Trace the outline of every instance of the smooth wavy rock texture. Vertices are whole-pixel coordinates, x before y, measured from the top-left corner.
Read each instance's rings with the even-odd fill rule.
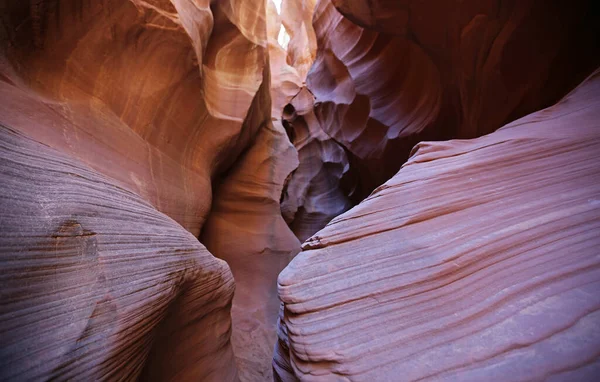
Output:
[[[233,344],[241,380],[261,381],[269,378],[279,302],[276,293],[276,276],[301,246],[282,218],[279,203],[285,178],[297,167],[297,156],[282,127],[272,123],[266,9],[264,1],[218,0],[147,0],[82,2],[78,0],[44,1],[29,1],[0,4],[0,122],[73,157],[113,180],[114,184],[131,191],[174,220],[201,240],[215,256],[229,261],[236,278],[236,297],[233,302]],[[213,365],[206,365],[199,359],[196,372],[184,375],[193,379],[231,377],[210,371],[228,363],[234,376],[236,367],[224,356]],[[229,340],[228,333],[205,346],[218,346]],[[220,325],[229,329],[230,319],[227,310]],[[130,333],[142,335],[135,321],[131,321]],[[68,320],[54,318],[57,327],[68,325]],[[141,277],[150,268],[142,266],[135,272]],[[217,303],[226,305],[232,300],[229,294]],[[127,251],[127,244],[120,250],[116,239],[113,250]],[[121,288],[133,288],[124,283]]]
[[[278,41],[278,37],[282,24],[281,16],[277,12],[274,2],[269,0],[267,9],[268,45],[271,80],[272,118],[275,120],[280,121],[282,117],[283,109],[299,91],[302,85],[303,81],[297,69],[289,64],[287,59],[288,55],[288,51],[282,47]]]
[[[322,228],[334,217],[346,211],[352,204],[346,194],[346,189],[351,189],[353,180],[349,173],[350,168],[347,156],[342,146],[324,132],[314,113],[314,97],[305,85],[304,80],[316,53],[316,41],[311,22],[315,2],[311,0],[301,1],[283,1],[281,7],[281,17],[277,12],[273,2],[269,0],[268,18],[270,65],[273,74],[271,84],[272,111],[273,119],[282,121],[289,139],[295,147],[299,164],[288,177],[281,198],[281,211],[287,223],[298,238],[303,241]],[[291,37],[287,50],[278,44],[277,38],[282,22]]]
[[[290,37],[290,40],[287,49],[287,62],[298,71],[298,73],[303,82],[306,80],[307,73],[315,59],[317,48],[317,44],[315,32],[312,21],[317,0],[282,0],[281,7],[281,17],[282,23]]]
[[[556,105],[527,116],[479,139],[420,143],[398,173],[355,208],[337,218],[303,245],[303,250],[279,276],[279,295],[284,304],[279,346],[274,365],[280,379],[311,381],[466,380],[596,380],[600,372],[600,166],[600,69]]]
[[[233,325],[232,342],[242,381],[272,381],[271,355],[276,341],[276,322],[280,304],[277,294],[276,282],[278,274],[300,250],[300,243],[288,227],[282,216],[279,203],[285,178],[298,166],[298,155],[288,139],[281,123],[275,122],[267,128],[262,128],[254,144],[229,172],[227,177],[215,188],[215,201],[200,239],[211,252],[217,254],[230,265],[236,282],[236,292],[232,307]]]
[[[191,380],[236,381],[236,370],[229,339],[231,328],[230,309],[234,288],[233,278],[225,262],[215,258],[186,230],[138,196],[71,158],[14,131],[0,126],[0,266],[2,270],[0,298],[0,380],[132,380],[141,377],[146,380]]]
[[[348,210],[353,205],[342,189],[342,182],[351,184],[350,168],[347,156],[343,148],[321,129],[320,125],[314,114],[314,97],[306,87],[302,87],[284,109],[283,119],[288,134],[298,153],[299,166],[290,176],[281,199],[281,212],[292,230],[302,242],[322,228],[334,217]]]
[[[455,138],[474,138],[494,131],[506,123],[552,104],[580,82],[600,64],[599,44],[600,26],[597,22],[600,12],[594,1],[507,1],[457,0],[453,1],[321,0],[316,5],[313,22],[318,44],[317,56],[307,78],[307,85],[316,98],[316,114],[323,130],[344,146],[353,156],[351,161],[361,180],[357,201],[365,197],[376,187],[390,178],[407,158],[412,147],[421,140],[441,140]]]
[[[137,193],[197,236],[211,207],[211,179],[227,170],[250,144],[260,128],[271,120],[265,7],[263,1],[222,0],[218,2],[177,0],[94,1],[62,0],[53,1],[9,2],[2,5],[1,19],[4,26],[1,33],[0,122],[18,129],[59,150],[68,153]]]

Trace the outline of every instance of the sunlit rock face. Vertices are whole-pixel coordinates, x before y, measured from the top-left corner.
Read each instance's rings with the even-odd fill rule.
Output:
[[[225,262],[214,258],[194,236],[139,196],[73,158],[6,127],[0,126],[0,257],[1,277],[0,338],[2,345],[0,356],[0,380],[20,380],[179,380],[235,381],[237,373],[229,340],[231,328],[230,309],[234,288],[233,278]]]
[[[600,245],[600,169],[600,70],[554,106],[516,120],[495,132],[477,139],[419,143],[399,172],[356,207],[337,218],[303,245],[303,250],[279,276],[279,295],[284,303],[274,364],[279,380],[290,381],[352,380],[357,381],[417,380],[596,380],[600,371],[597,358],[600,351],[600,262],[597,251]]]
[[[317,4],[313,21],[318,43],[318,53],[307,79],[308,87],[315,97],[317,104],[315,111],[323,130],[340,143],[352,154],[351,161],[360,174],[358,201],[392,176],[406,159],[413,146],[421,140],[437,140],[453,138],[472,138],[492,132],[504,124],[555,102],[598,66],[598,10],[593,1],[568,2],[512,1],[372,1],[322,0]]]
[[[281,211],[287,223],[299,239],[303,241],[323,227],[334,217],[347,210],[352,205],[346,193],[355,181],[349,173],[350,168],[344,148],[323,131],[314,113],[314,97],[305,84],[306,74],[316,55],[316,39],[312,25],[312,18],[315,2],[310,0],[302,1],[282,1],[280,16],[272,2],[269,20],[274,20],[269,26],[269,48],[272,74],[271,91],[273,101],[272,110],[274,119],[282,121],[289,138],[297,151],[299,165],[287,179],[281,198]],[[289,43],[284,47],[278,39],[282,24],[290,37]]]
[[[291,65],[288,61],[288,51],[289,43],[287,47],[282,46],[280,39],[282,25],[282,18],[277,9],[273,1],[269,1],[267,9],[268,19],[268,40],[269,60],[271,75],[271,89],[272,109],[271,113],[274,120],[281,121],[284,108],[299,91],[304,80],[297,68]]]
[[[312,22],[316,0],[282,0],[281,13],[282,23],[290,36],[290,40],[287,49],[287,62],[298,71],[300,78],[304,81],[309,70],[315,58],[317,49],[317,44],[316,37]]]
[[[135,191],[197,236],[211,206],[210,179],[231,165],[262,126],[270,120],[268,87],[265,18],[263,2],[236,4],[223,0],[210,7],[209,1],[153,1],[102,1],[87,3],[66,1],[10,2],[2,16],[5,25],[2,94],[1,122],[25,132],[58,149],[68,152]]]

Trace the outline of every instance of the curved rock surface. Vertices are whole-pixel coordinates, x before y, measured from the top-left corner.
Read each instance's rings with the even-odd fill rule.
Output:
[[[399,172],[358,206],[339,217],[305,243],[302,251],[279,276],[279,295],[285,306],[281,314],[280,343],[273,364],[281,380],[350,380],[357,381],[398,380],[596,380],[600,372],[600,235],[600,70],[557,104],[518,120],[493,133],[477,139],[419,143]]]
[[[248,149],[215,189],[215,201],[200,239],[211,252],[217,254],[230,265],[236,282],[236,292],[232,307],[233,325],[232,343],[240,371],[240,379],[244,381],[263,381],[272,380],[271,362],[273,347],[276,341],[276,322],[280,303],[277,296],[276,282],[278,274],[300,250],[300,243],[288,227],[282,216],[279,203],[285,178],[298,166],[297,153],[287,138],[285,131],[278,121],[261,129],[254,145]]]
[[[317,0],[282,0],[281,11],[282,23],[291,38],[287,47],[287,61],[289,65],[296,69],[302,81],[305,81],[308,72],[315,58],[317,50],[317,44],[315,32],[312,21]]]
[[[166,0],[100,1],[83,3],[79,1],[56,1],[9,2],[3,6],[1,43],[2,57],[0,121],[75,157],[134,191],[197,236],[211,207],[211,179],[231,166],[270,117],[265,9],[262,1],[246,2],[223,0],[210,5],[209,1]]]
[[[288,51],[279,44],[278,37],[282,24],[281,16],[278,14],[273,0],[269,0],[267,9],[268,15],[268,45],[271,76],[272,117],[276,120],[281,120],[283,109],[300,90],[304,80],[299,73],[297,69],[289,64],[287,59]]]
[[[207,245],[214,255],[229,261],[236,278],[237,290],[233,305],[233,345],[242,380],[263,380],[269,377],[278,305],[275,286],[278,273],[299,250],[300,244],[281,217],[279,202],[284,181],[297,164],[297,156],[282,127],[271,124],[271,109],[266,11],[264,1],[209,0],[53,1],[29,1],[1,4],[0,53],[0,122],[77,159],[113,180],[116,185],[133,192],[176,221]],[[236,374],[235,365],[224,355],[221,360],[198,361],[196,373],[182,374],[185,378],[225,380]],[[211,346],[226,343],[230,355],[228,331]],[[226,364],[230,367],[229,375],[210,371]],[[231,294],[216,298],[224,306],[231,302]],[[171,359],[187,347],[185,340],[174,350]],[[229,330],[230,318],[227,309],[221,324]],[[139,304],[152,305],[153,301],[141,294]],[[171,318],[183,327],[187,316]],[[56,318],[56,325],[67,325],[67,321]],[[139,267],[140,278],[149,268]],[[176,344],[165,339],[167,349]],[[139,331],[132,320],[131,332]],[[41,310],[43,314],[51,316],[53,312]]]
[[[320,125],[314,114],[314,97],[305,86],[301,89],[284,109],[283,120],[288,134],[298,153],[299,166],[290,176],[281,200],[281,209],[284,217],[292,230],[302,242],[322,228],[333,218],[349,209],[353,205],[342,189],[343,183],[351,183],[353,179],[350,175],[350,168],[347,156],[343,148],[321,129]]]
[[[280,16],[271,0],[31,0],[0,2],[0,127],[1,182],[0,245],[3,277],[0,322],[3,346],[1,379],[147,379],[264,381],[271,378],[271,349],[276,339],[275,322],[277,316],[276,277],[304,240],[396,172],[414,144],[423,139],[470,138],[494,131],[503,123],[555,101],[598,63],[598,29],[592,1],[543,3],[531,0],[438,2],[408,1],[283,0]],[[291,316],[289,310],[281,310],[280,346],[287,347],[285,325]],[[212,257],[203,244],[216,256],[229,262],[238,287],[232,301],[232,276],[224,263]],[[291,37],[286,49],[276,42],[282,24]],[[278,372],[293,378],[294,370],[281,357]],[[292,345],[298,340],[297,327],[290,326]],[[386,214],[374,226],[390,222]]]
[[[1,272],[0,311],[0,380],[134,380],[141,376],[145,380],[189,380],[234,381],[237,375],[229,340],[231,327],[230,308],[235,284],[226,263],[215,258],[190,233],[135,194],[120,187],[111,180],[80,164],[76,160],[0,125],[0,264]]]
[[[307,77],[308,88],[316,97],[316,114],[323,130],[352,152],[351,164],[361,174],[357,202],[393,175],[407,158],[412,147],[419,141],[477,137],[494,131],[504,124],[554,103],[582,80],[600,64],[600,47],[597,37],[600,33],[599,10],[593,1],[499,1],[461,0],[438,2],[427,1],[345,0],[320,0],[315,8],[314,23],[318,46],[317,58]]]
[[[323,227],[334,217],[346,211],[352,205],[345,191],[351,189],[354,179],[349,174],[350,169],[348,159],[343,147],[324,132],[314,113],[314,97],[304,83],[308,69],[313,62],[316,51],[316,41],[311,21],[315,4],[313,0],[301,1],[283,1],[281,7],[281,16],[277,14],[274,4],[270,1],[270,13],[269,38],[270,67],[273,74],[271,83],[272,107],[273,119],[282,121],[287,134],[297,151],[299,166],[288,176],[281,198],[281,211],[287,223],[299,239],[303,241]],[[290,42],[285,50],[276,39],[282,23],[290,36]]]

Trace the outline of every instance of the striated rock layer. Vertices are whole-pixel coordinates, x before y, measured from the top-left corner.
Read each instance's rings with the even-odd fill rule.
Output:
[[[298,238],[303,241],[325,226],[331,219],[349,209],[353,205],[342,189],[342,182],[351,182],[349,163],[344,149],[322,130],[313,112],[314,96],[303,86],[284,109],[283,120],[288,134],[298,153],[299,166],[290,176],[281,200],[281,208],[284,218]]]
[[[360,182],[356,200],[360,200],[393,175],[405,160],[413,146],[420,141],[459,138],[474,138],[494,131],[504,124],[554,103],[582,80],[600,64],[600,25],[597,21],[600,16],[600,10],[594,1],[560,1],[512,0],[506,1],[456,0],[452,1],[320,0],[316,6],[313,22],[319,51],[307,79],[307,86],[316,98],[315,112],[323,130],[348,150],[352,167],[359,171]]]
[[[237,379],[229,338],[231,329],[230,309],[234,286],[232,276],[225,262],[215,258],[187,231],[138,196],[73,159],[0,125],[0,264],[2,289],[0,293],[0,380],[133,380],[141,376],[145,380],[183,380],[232,381]]]
[[[596,380],[600,372],[600,196],[600,69],[585,82],[554,106],[520,119],[479,139],[420,143],[398,173],[355,208],[337,218],[303,245],[303,250],[281,274],[278,281],[280,297],[284,304],[274,365],[280,379],[311,381],[334,380],[372,381],[397,380]]]
[[[303,241],[323,227],[334,217],[346,211],[352,204],[345,192],[351,189],[354,179],[350,176],[350,167],[344,148],[324,132],[314,113],[314,97],[304,82],[308,69],[313,62],[316,51],[316,41],[311,21],[315,4],[314,0],[282,1],[281,17],[278,15],[272,2],[270,8],[269,41],[270,65],[273,78],[271,82],[272,106],[273,119],[282,121],[289,139],[296,149],[299,165],[288,177],[281,198],[281,211],[287,223],[298,238]],[[286,49],[279,45],[277,38],[282,23],[290,35],[290,42]]]
[[[137,193],[197,236],[211,207],[211,179],[231,166],[263,125],[270,120],[265,10],[262,1],[246,2],[223,0],[210,5],[209,1],[153,0],[79,2],[75,0],[10,2],[3,5],[1,41],[0,121],[82,161]]]
[[[232,308],[233,326],[232,343],[239,367],[241,381],[266,381],[272,379],[271,359],[273,347],[276,341],[276,323],[279,306],[276,284],[278,274],[300,250],[300,243],[288,227],[281,214],[279,202],[284,181],[290,172],[298,166],[297,154],[287,137],[281,123],[275,122],[261,129],[254,145],[248,149],[215,189],[215,200],[209,217],[202,233],[201,240],[211,252],[217,254],[230,265],[236,282],[236,292]]]
[[[269,378],[278,302],[275,290],[277,275],[301,245],[282,219],[279,203],[284,180],[297,165],[296,155],[281,125],[272,125],[266,10],[264,1],[217,0],[138,0],[124,1],[36,0],[0,3],[0,123],[67,154],[110,179],[117,186],[131,191],[202,240],[214,255],[230,262],[237,286],[233,307],[233,345],[242,380],[263,380]],[[228,332],[211,340],[210,333],[188,334],[191,340],[216,341],[205,346],[225,346],[229,354],[206,362],[199,359],[195,371],[176,379],[203,379],[226,380],[235,375],[235,365],[231,362]],[[165,357],[176,369],[179,352],[186,352],[188,340],[163,338],[169,355],[159,352],[153,357]],[[39,317],[50,317],[61,330],[67,330],[69,320],[39,306]],[[137,262],[127,269],[152,283],[152,263],[135,269]],[[142,333],[135,321],[125,321],[123,329],[137,335]],[[130,302],[152,306],[153,300],[141,293]],[[172,315],[171,321],[184,328],[190,315]],[[229,305],[232,296],[225,293],[213,296],[218,304]],[[126,253],[128,246],[111,237],[114,250]],[[229,311],[223,310],[221,325],[229,330]],[[228,363],[230,373],[212,372]],[[123,281],[120,289],[135,288],[135,278],[130,286]],[[170,244],[173,239],[167,231],[163,240]],[[49,258],[60,253],[48,251]],[[197,330],[216,331],[210,327]],[[22,356],[36,356],[24,351]],[[135,354],[143,361],[145,354]]]

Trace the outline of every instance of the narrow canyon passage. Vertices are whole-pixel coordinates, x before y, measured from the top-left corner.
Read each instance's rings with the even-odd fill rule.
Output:
[[[600,9],[594,1],[238,0],[0,0],[0,344],[0,380],[355,381],[470,380],[597,380],[600,376],[599,292],[600,196]]]

